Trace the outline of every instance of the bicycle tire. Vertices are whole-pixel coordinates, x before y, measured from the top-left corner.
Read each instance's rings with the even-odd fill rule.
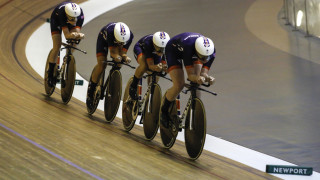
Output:
[[[68,104],[68,103],[71,99],[73,93],[75,81],[76,73],[76,68],[74,56],[70,55],[69,59],[71,60],[67,61],[66,66],[62,70],[61,87],[61,97],[64,104]]]
[[[88,103],[87,102],[86,103],[87,109],[88,114],[91,115],[95,112],[100,101],[101,91],[104,81],[105,71],[103,71],[100,77],[94,93],[95,97],[94,95],[93,105],[91,109],[87,106]],[[91,81],[92,75],[95,70],[95,67],[92,72],[90,77],[90,81],[88,85],[87,93],[86,102],[87,101],[88,100],[88,96],[89,90],[91,86]]]
[[[49,57],[52,51],[53,50],[51,50],[48,55],[45,68],[44,81],[45,91],[48,97],[50,97],[53,93],[55,89],[56,81],[54,81],[54,83],[52,87],[51,88],[48,84],[48,78],[49,62]],[[56,77],[57,71],[57,64],[54,69],[54,77]]]
[[[104,105],[104,111],[105,117],[107,122],[112,122],[114,119],[118,111],[121,99],[122,91],[122,76],[120,71],[118,70],[114,70],[110,76],[108,84],[106,89]]]
[[[129,79],[129,80],[127,83],[123,98],[122,113],[122,118],[123,124],[125,131],[129,132],[134,126],[136,119],[138,115],[138,110],[137,101],[129,100],[128,102],[129,94],[129,89],[131,84],[133,80],[133,77]]]
[[[160,111],[159,115],[160,133],[161,139],[163,144],[166,149],[170,149],[174,144],[175,143],[178,132],[179,126],[179,121],[177,115],[177,107],[175,102],[169,107],[170,117],[174,123],[175,124],[171,124],[170,122],[170,127],[168,128],[163,127],[160,122],[162,113],[160,109]],[[165,95],[164,95],[161,102],[161,107],[163,106],[164,100]]]
[[[153,84],[154,88],[152,98],[153,99],[149,101],[150,96],[151,95],[151,91],[149,91],[149,93],[147,95],[146,101],[144,109],[143,114],[144,119],[143,124],[144,133],[147,140],[153,140],[157,133],[159,126],[159,112],[161,104],[161,97],[162,97],[161,93],[161,89],[159,85],[157,84]],[[150,103],[148,102],[152,102],[151,106]]]
[[[204,106],[202,102],[199,98],[195,98],[193,101],[195,106],[194,111],[194,118],[190,118],[192,117],[191,110],[192,108],[190,107],[187,114],[185,124],[185,144],[188,154],[192,160],[194,160],[198,159],[201,154],[202,153],[205,142],[206,136],[206,117],[205,110]],[[192,130],[190,127],[190,120],[192,119],[193,120],[192,125]]]

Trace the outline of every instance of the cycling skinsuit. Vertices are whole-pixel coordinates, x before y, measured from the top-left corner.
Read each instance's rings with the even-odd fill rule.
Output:
[[[117,47],[116,40],[114,34],[114,28],[116,24],[115,22],[112,22],[103,27],[100,31],[97,39],[96,52],[96,56],[107,56],[109,47]],[[123,51],[126,52],[130,46],[134,37],[133,33],[130,30],[130,38],[123,47]]]
[[[138,61],[138,59],[141,55],[145,55],[147,61],[153,60],[154,62],[154,64],[159,64],[161,61],[161,56],[158,56],[155,51],[155,49],[153,43],[153,34],[151,34],[146,36],[145,36],[142,38],[135,44],[134,49],[134,54],[137,61]]]
[[[196,55],[195,42],[197,38],[202,36],[204,36],[198,33],[196,33],[186,32],[181,34],[177,35],[170,39],[166,46],[165,50],[165,54],[168,66],[168,72],[169,72],[173,69],[182,68],[182,60],[186,69],[194,67],[193,66],[193,64],[202,64],[198,59]],[[207,63],[203,64],[203,68],[205,68],[209,70],[213,61],[214,61],[215,57],[216,50],[214,50],[214,54],[210,55],[209,60]]]
[[[60,3],[53,11],[51,15],[50,28],[51,26],[51,34],[61,34],[62,30],[62,29],[67,28],[70,30],[77,28],[81,29],[84,19],[84,15],[82,10],[81,8],[81,12],[80,16],[77,17],[77,21],[75,26],[70,24],[67,22],[67,18],[65,10],[65,5],[71,2],[62,2],[64,3]]]

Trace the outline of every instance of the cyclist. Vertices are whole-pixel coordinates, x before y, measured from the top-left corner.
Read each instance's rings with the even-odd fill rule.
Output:
[[[149,69],[153,71],[160,72],[166,69],[166,64],[165,60],[162,60],[164,49],[167,43],[170,39],[169,35],[165,32],[160,31],[153,34],[147,35],[142,38],[135,44],[134,49],[134,54],[136,59],[139,64],[137,68],[133,77],[133,81],[130,87],[129,92],[131,99],[136,100],[137,100],[137,85],[139,81],[145,72]]]
[[[107,66],[105,62],[107,59],[108,50],[110,50],[110,56],[114,61],[119,62],[123,61],[130,64],[131,60],[127,55],[127,51],[131,44],[134,37],[133,33],[131,32],[129,28],[125,23],[121,22],[111,22],[105,26],[101,29],[98,35],[96,49],[97,65],[95,66],[90,79],[89,86],[87,103],[88,107],[92,106],[94,92],[97,85],[98,79]]]
[[[67,2],[62,2],[54,9],[51,15],[50,25],[51,29],[51,33],[53,42],[53,47],[49,56],[49,60],[48,81],[48,85],[51,86],[53,85],[53,73],[56,62],[61,45],[62,41],[61,33],[63,32],[66,39],[84,39],[84,34],[80,32],[84,19],[84,15],[82,10],[79,5],[75,3]]]
[[[172,87],[168,89],[165,95],[165,100],[163,105],[161,108],[162,115],[161,118],[161,125],[168,129],[170,119],[168,110],[170,105],[174,102],[176,98],[183,88],[185,83],[184,74],[182,67],[182,60],[185,67],[189,80],[196,83],[201,84],[208,82],[212,85],[215,79],[211,76],[207,75],[209,70],[213,61],[214,61],[216,52],[214,44],[212,40],[198,33],[185,32],[174,37],[167,43],[165,50],[165,54],[168,66],[168,71],[173,83]]]

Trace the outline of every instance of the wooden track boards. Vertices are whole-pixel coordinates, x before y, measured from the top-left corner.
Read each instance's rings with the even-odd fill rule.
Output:
[[[201,157],[195,162],[189,160],[183,142],[177,142],[169,152],[162,147],[161,139],[157,135],[154,141],[150,142],[144,140],[142,127],[136,127],[129,133],[124,132],[121,120],[117,119],[111,124],[105,123],[103,112],[98,111],[90,118],[86,113],[85,104],[73,98],[68,105],[63,105],[58,90],[48,99],[44,94],[43,80],[29,65],[24,51],[27,40],[31,33],[49,16],[53,8],[59,1],[44,1],[38,0],[30,1],[14,0],[0,0],[0,37],[1,41],[0,56],[0,145],[0,177],[6,179],[87,179],[91,178],[118,179],[231,179],[276,179],[275,177],[248,167],[244,165],[209,152],[205,150]]]

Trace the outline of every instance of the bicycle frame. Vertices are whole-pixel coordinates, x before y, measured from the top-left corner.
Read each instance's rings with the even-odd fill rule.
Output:
[[[60,80],[63,78],[64,79],[68,78],[67,77],[67,73],[64,74],[65,77],[62,77],[62,73],[65,69],[65,67],[68,61],[70,61],[70,55],[72,55],[71,51],[71,47],[68,46],[66,49],[66,54],[64,59],[63,57],[63,62],[61,67],[62,68],[58,69],[58,75],[57,79]],[[73,44],[74,43],[70,44],[72,46]],[[64,49],[63,47],[61,50]]]
[[[147,92],[145,94],[142,100],[140,100],[141,104],[138,105],[143,105],[144,105],[146,96],[149,91],[154,92],[154,84],[158,83],[156,81],[156,77],[158,76],[171,81],[172,80],[166,77],[165,78],[166,74],[166,73],[163,74],[162,72],[158,72],[152,71],[152,73],[148,75],[142,77],[145,78],[149,76],[153,77],[152,78],[151,82],[148,86]],[[152,103],[151,101],[152,99],[153,93],[150,93],[151,97],[149,99],[149,103],[153,104]],[[138,110],[141,112],[142,110],[142,108]],[[141,107],[143,106],[139,106]]]
[[[73,48],[74,44],[79,44],[80,42],[80,40],[78,40],[68,39],[67,42],[69,44],[63,43],[61,44],[65,47],[63,48],[61,48],[61,52],[64,49],[66,49],[66,54],[64,58],[63,57],[63,62],[61,68],[59,68],[59,63],[58,66],[58,74],[57,79],[60,80],[62,79],[62,73],[65,68],[66,65],[69,60],[70,62],[70,57],[72,54],[71,48],[72,49],[74,49],[84,53],[85,54],[87,54],[87,52],[79,49],[75,47],[74,46]],[[64,78],[68,77],[67,76],[66,72]],[[60,52],[58,56],[60,57]]]
[[[192,89],[191,91],[191,95],[190,95],[185,108],[181,116],[182,117],[178,117],[180,122],[179,126],[179,130],[184,129],[185,127],[186,116],[190,108],[191,106],[192,108],[193,103],[192,103],[194,98],[196,98],[196,89]],[[192,120],[190,120],[190,126],[189,126],[192,131]],[[191,112],[192,118],[193,120],[193,112],[191,108]]]
[[[100,99],[103,100],[105,96],[105,94],[104,94],[107,87],[109,83],[110,76],[115,70],[119,70],[122,68],[117,65],[122,63],[119,63],[111,61],[106,61],[104,62],[108,65],[111,65],[112,67],[106,80],[107,81],[104,81],[105,75],[106,70],[105,68],[103,75],[102,73],[103,82],[104,82],[101,90],[102,93],[101,94]]]
[[[132,66],[128,64],[124,64],[124,62],[116,62],[112,60],[107,60],[103,62],[106,63],[104,64],[111,65],[112,67],[109,72],[109,74],[105,82],[104,80],[105,76],[106,68],[105,69],[101,76],[103,76],[102,79],[103,77],[103,82],[104,82],[101,90],[102,92],[100,98],[102,101],[104,98],[105,94],[104,94],[106,89],[108,85],[110,80],[110,76],[114,71],[119,70],[122,68],[118,66],[120,64],[125,65],[129,67],[134,69],[135,67]]]
[[[178,115],[178,118],[180,122],[179,127],[179,131],[180,131],[185,128],[185,126],[186,116],[191,106],[190,115],[191,113],[191,118],[189,126],[191,131],[193,129],[192,122],[193,122],[192,119],[194,119],[194,104],[193,102],[196,97],[197,99],[197,94],[196,96],[197,90],[205,91],[216,96],[217,95],[215,92],[211,92],[201,88],[199,88],[199,85],[194,83],[192,83],[186,87],[188,87],[189,88],[185,91],[182,92],[186,94],[187,94],[187,91],[191,91],[191,93],[188,100],[185,108],[180,118]],[[205,85],[204,86],[208,87],[211,85]]]
[[[139,104],[139,112],[142,112],[142,107],[144,106],[146,97],[147,97],[147,95],[151,89],[151,92],[155,91],[154,90],[154,84],[156,84],[156,78],[157,74],[158,73],[154,72],[150,75],[148,75],[144,77],[150,76],[152,77],[152,81],[151,82],[148,86],[147,90],[142,99],[143,100],[138,100]],[[152,105],[151,100],[152,100],[153,93],[150,93],[149,103],[151,103],[150,105]],[[149,110],[148,112],[150,112]]]

